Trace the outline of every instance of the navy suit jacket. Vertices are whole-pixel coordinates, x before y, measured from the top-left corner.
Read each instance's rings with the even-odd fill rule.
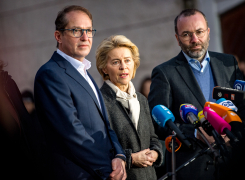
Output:
[[[123,150],[114,131],[110,127],[102,96],[93,78],[89,75],[95,86],[98,93],[101,104],[101,110],[96,97],[92,89],[88,83],[78,71],[66,60],[55,51],[50,60],[39,69],[36,75],[35,82],[34,91],[37,111],[45,134],[50,156],[48,164],[50,168],[50,173],[54,179],[106,179],[112,171],[111,162],[116,154],[124,154]]]

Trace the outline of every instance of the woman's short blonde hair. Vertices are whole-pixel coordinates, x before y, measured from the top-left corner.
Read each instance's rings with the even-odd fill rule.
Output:
[[[103,80],[107,80],[109,79],[109,75],[104,73],[103,70],[106,67],[108,58],[108,53],[115,48],[124,47],[128,48],[131,52],[133,61],[134,61],[134,69],[132,79],[135,77],[136,71],[140,64],[139,52],[137,46],[130,41],[129,39],[122,35],[113,35],[103,40],[98,47],[96,51],[96,65],[99,72],[103,78]]]

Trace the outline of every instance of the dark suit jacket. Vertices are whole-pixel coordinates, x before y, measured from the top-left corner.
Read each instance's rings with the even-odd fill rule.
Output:
[[[131,154],[149,148],[157,151],[159,155],[157,161],[152,165],[156,166],[160,166],[163,159],[163,155],[161,143],[158,140],[158,138],[154,132],[154,129],[149,111],[148,103],[146,98],[141,94],[137,92],[137,97],[140,104],[140,114],[137,131],[133,124],[126,109],[120,102],[116,100],[116,94],[108,84],[105,82],[101,88],[102,95],[103,95],[108,114],[110,124],[112,128],[116,133],[121,144],[125,152],[127,159],[127,180],[155,180],[157,179],[155,170],[152,166],[145,168],[131,167]]]
[[[50,60],[39,69],[36,75],[34,92],[35,98],[36,108],[47,139],[47,145],[50,152],[50,172],[54,179],[106,179],[112,171],[111,162],[116,154],[123,154],[123,150],[120,145],[114,131],[110,128],[102,96],[93,78],[89,75],[95,86],[99,96],[102,110],[100,108],[96,97],[92,89],[88,83],[78,71],[66,60],[55,52]]]
[[[165,106],[170,109],[173,113],[175,117],[175,122],[180,123],[180,129],[187,135],[194,137],[194,127],[190,124],[191,125],[186,124],[181,120],[179,110],[180,105],[185,103],[189,103],[197,107],[198,111],[202,110],[206,101],[197,81],[192,71],[190,66],[187,61],[182,52],[180,52],[177,56],[166,62],[159,65],[153,69],[152,74],[152,81],[151,88],[148,99],[149,101],[149,105],[151,110],[157,105],[161,104]],[[242,79],[242,75],[237,66],[236,59],[231,55],[213,52],[209,51],[211,68],[216,86],[219,86],[233,88],[233,85],[236,79]],[[182,175],[184,179],[188,177],[192,179],[197,179],[208,178],[207,174],[211,174],[212,170],[206,171],[208,172],[203,172],[208,157],[203,156],[197,160],[196,160],[189,165],[188,164],[189,168],[184,168],[181,175],[180,172],[178,178],[180,179]],[[183,152],[182,148],[175,154],[177,155],[176,160],[177,166],[180,165],[192,157],[193,155],[197,153],[198,148],[194,151]],[[168,136],[170,132],[165,128],[161,128],[155,124],[155,128],[156,132],[160,139],[164,140]],[[193,173],[194,171],[199,173]]]
[[[1,144],[0,153],[1,176],[0,179],[23,179],[30,180],[34,179],[41,180],[47,179],[46,178],[43,172],[44,170],[44,165],[42,160],[45,158],[45,143],[41,128],[39,123],[36,119],[32,119],[25,107],[22,100],[21,94],[15,82],[8,73],[8,72],[0,70],[0,140]]]

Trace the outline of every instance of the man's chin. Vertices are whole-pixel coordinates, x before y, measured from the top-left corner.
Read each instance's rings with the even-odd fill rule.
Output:
[[[199,51],[189,51],[189,56],[193,58],[199,58],[201,57],[206,53],[202,52],[202,50],[197,50]]]

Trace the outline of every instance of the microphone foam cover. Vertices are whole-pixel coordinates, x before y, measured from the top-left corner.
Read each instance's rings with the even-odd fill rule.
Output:
[[[168,151],[172,153],[172,147],[169,145],[172,145],[172,135],[168,136],[165,140],[165,146]],[[179,150],[182,144],[178,139],[176,136],[176,140],[175,138],[177,145],[176,143],[177,147],[175,147],[175,152]]]
[[[230,123],[236,121],[242,123],[242,120],[240,118],[235,112],[231,111],[227,111],[227,113],[226,111],[222,117],[227,123]]]
[[[205,107],[209,107],[215,111],[220,117],[223,116],[223,115],[226,111],[233,110],[229,108],[216,103],[210,102],[206,102],[204,106]]]
[[[245,87],[245,81],[240,80],[236,80],[234,83],[233,88],[234,89],[245,91],[244,85]]]
[[[189,123],[188,118],[187,120],[187,115],[190,111],[191,112],[197,116],[198,112],[197,108],[191,104],[181,104],[180,107],[180,114],[181,118],[185,123]]]
[[[174,123],[175,119],[175,118],[171,111],[166,107],[163,105],[157,105],[153,108],[152,112],[152,116],[155,121],[159,126],[164,127],[165,127],[165,123],[169,120],[173,121]]]
[[[204,107],[203,112],[203,113],[205,117],[205,119],[207,119],[216,131],[220,134],[226,134],[223,132],[226,127],[229,131],[231,130],[231,126],[215,112],[212,108],[208,107]]]
[[[226,101],[226,99],[225,98],[221,98],[217,100],[216,103],[219,104],[224,101]]]
[[[216,103],[229,108],[237,112],[238,108],[234,105],[232,101],[228,100],[227,100],[224,98],[220,98],[220,99],[216,101]]]
[[[197,117],[198,117],[200,123],[202,123],[202,121],[206,120],[204,114],[203,115],[203,110],[199,112]]]

